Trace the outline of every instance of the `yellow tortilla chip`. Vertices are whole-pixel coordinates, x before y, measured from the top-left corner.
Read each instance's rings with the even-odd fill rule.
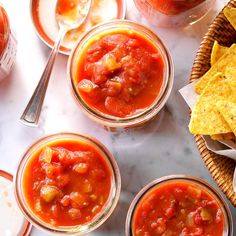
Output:
[[[202,77],[195,85],[194,89],[196,93],[201,94],[207,85],[211,78],[215,76],[216,74],[216,73],[220,72],[224,73],[226,69],[227,65],[229,67],[234,67],[236,64],[236,44],[233,44],[219,60],[210,68],[206,74],[202,76]]]
[[[236,8],[227,8],[229,7],[225,8],[223,12],[224,12],[224,14],[230,23],[234,28],[235,30],[236,28]]]
[[[211,139],[216,140],[234,140],[235,138],[235,137],[234,133],[230,132],[231,133],[217,134],[211,135]]]
[[[225,73],[225,75],[227,79],[227,81],[233,90],[236,92],[236,67],[227,67]]]
[[[229,48],[224,46],[222,46],[216,41],[215,41],[212,49],[211,58],[211,66],[213,66],[226,52]]]
[[[236,103],[231,102],[226,100],[227,101],[220,101],[216,103],[216,108],[220,113],[227,123],[231,129],[235,136],[236,136]]]
[[[217,102],[223,100],[227,100],[232,102],[236,102],[236,95],[229,85],[226,81],[226,77],[221,73],[217,73],[211,80],[200,96],[192,113],[190,122],[189,127],[190,132],[193,134],[214,135],[214,134],[227,133],[232,132],[231,128],[226,122],[219,112],[215,108]]]

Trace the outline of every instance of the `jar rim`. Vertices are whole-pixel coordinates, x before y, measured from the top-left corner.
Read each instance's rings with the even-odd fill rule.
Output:
[[[170,95],[173,86],[174,78],[174,73],[173,62],[170,54],[168,50],[158,35],[150,29],[143,25],[133,21],[127,20],[123,20],[115,19],[99,24],[95,26],[83,36],[76,46],[73,50],[68,60],[67,73],[70,79],[70,85],[75,98],[78,103],[84,112],[92,119],[105,126],[115,128],[123,128],[129,126],[133,126],[142,123],[144,123],[149,120],[154,116],[162,109]],[[96,35],[105,32],[114,31],[113,26],[117,31],[117,26],[118,24],[120,29],[127,29],[124,27],[135,27],[130,30],[138,31],[137,32],[155,40],[155,46],[160,50],[162,58],[164,62],[164,68],[165,76],[163,85],[160,93],[152,104],[146,108],[142,109],[143,111],[128,117],[121,118],[116,116],[109,115],[102,112],[89,106],[80,95],[76,88],[74,81],[73,70],[73,65],[74,61],[78,61],[76,57],[77,52],[81,50],[86,43],[87,42]]]
[[[86,135],[74,133],[64,132],[62,133],[58,133],[42,137],[31,145],[26,151],[23,155],[19,162],[16,174],[14,178],[15,197],[18,205],[20,209],[28,221],[32,223],[36,227],[49,233],[55,233],[58,235],[83,235],[90,232],[94,230],[103,224],[110,216],[113,212],[118,202],[120,194],[121,188],[121,178],[119,168],[117,163],[114,157],[110,152],[101,142],[94,138]],[[102,157],[106,160],[109,165],[110,170],[112,174],[111,188],[109,197],[102,210],[91,221],[86,224],[82,225],[78,225],[67,227],[66,226],[54,227],[48,224],[38,217],[36,215],[28,205],[26,200],[22,189],[23,175],[24,170],[32,156],[33,153],[46,144],[60,139],[65,140],[75,140],[87,142],[94,146],[97,151],[101,152]]]
[[[217,201],[223,211],[224,218],[226,223],[225,227],[227,228],[227,236],[233,236],[233,220],[231,212],[228,205],[224,199],[221,193],[220,193],[212,186],[204,180],[194,176],[188,175],[169,175],[154,180],[142,188],[136,195],[131,203],[126,217],[125,230],[125,235],[128,236],[132,236],[132,226],[133,218],[136,208],[137,207],[139,203],[147,193],[153,189],[163,185],[167,184],[168,182],[183,181],[194,183],[206,189]]]

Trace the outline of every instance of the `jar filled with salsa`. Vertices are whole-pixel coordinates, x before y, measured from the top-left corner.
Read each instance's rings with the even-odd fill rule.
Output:
[[[144,123],[154,117],[161,109],[165,104],[171,91],[173,83],[173,65],[168,51],[156,34],[145,27],[136,23],[129,21],[114,20],[95,27],[85,35],[74,50],[69,60],[68,72],[70,76],[72,86],[75,97],[78,102],[87,115],[99,123],[107,127],[114,128],[127,128],[136,126]]]
[[[47,232],[57,235],[61,234],[66,235],[84,235],[100,226],[112,213],[118,201],[121,186],[121,182],[119,169],[114,158],[106,148],[99,142],[92,138],[72,133],[61,133],[46,137],[38,141],[30,147],[24,155],[18,167],[15,183],[15,187],[16,199],[20,208],[25,216],[34,226]]]
[[[228,206],[220,194],[212,187],[204,181],[197,178],[178,175],[176,176],[169,176],[158,179],[149,184],[139,192],[133,201],[128,212],[126,222],[126,236],[211,236],[233,236],[233,225],[232,216]]]
[[[152,23],[157,26],[166,27],[182,27],[187,26],[193,24],[202,18],[210,11],[214,4],[216,0],[134,0],[136,6],[140,12],[145,18]]]
[[[6,11],[0,2],[0,80],[4,78],[9,74],[16,57],[16,41],[14,36],[11,31],[10,26],[9,19]]]

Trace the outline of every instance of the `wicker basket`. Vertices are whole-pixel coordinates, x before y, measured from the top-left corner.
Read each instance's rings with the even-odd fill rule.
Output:
[[[230,24],[222,12],[221,11],[210,26],[208,31],[203,40],[197,53],[193,66],[191,75],[190,82],[200,78],[210,67],[210,59],[211,51],[214,41],[217,40],[221,44],[226,46],[230,46],[231,44],[236,42],[236,32]],[[230,159],[223,156],[218,155],[208,150],[204,141],[201,135],[196,135],[195,138],[197,145],[203,160],[204,160],[205,164],[209,170],[218,185],[226,196],[236,208],[236,194],[233,190],[233,176],[236,162]],[[236,7],[236,0],[231,0],[227,6],[232,7]]]

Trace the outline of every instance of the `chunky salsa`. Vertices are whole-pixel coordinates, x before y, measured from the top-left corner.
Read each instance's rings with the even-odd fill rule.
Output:
[[[104,158],[92,145],[77,141],[69,140],[61,140],[46,146],[33,155],[25,169],[23,178],[24,192],[26,201],[31,209],[41,220],[54,226],[69,226],[82,225],[91,221],[102,210],[106,203],[110,194],[111,186],[111,170],[108,164]]]
[[[207,0],[147,0],[147,1],[153,8],[162,13],[168,15],[177,15],[188,10],[193,8],[205,1]]]
[[[219,205],[213,197],[205,190],[201,187],[191,183],[183,182],[174,182],[172,183],[164,184],[151,190],[147,193],[144,196],[138,204],[133,216],[132,231],[134,236],[156,236],[160,235],[165,236],[222,236],[224,228],[224,217]]]
[[[78,75],[75,82],[78,91],[80,95],[89,107],[106,114],[122,118],[136,114],[151,105],[159,95],[163,84],[164,70],[164,62],[158,48],[148,39],[137,32],[125,30],[110,32],[93,40],[84,51],[78,64]]]

